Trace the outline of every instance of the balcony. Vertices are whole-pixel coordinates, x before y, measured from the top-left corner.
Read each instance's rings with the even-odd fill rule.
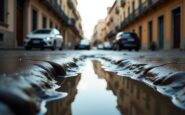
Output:
[[[68,3],[69,8],[73,10],[73,12],[77,19],[79,18],[76,8],[76,7],[73,2],[72,0],[67,0],[67,5]]]
[[[137,19],[142,17],[152,10],[160,4],[165,2],[163,1],[168,1],[166,0],[148,0],[143,3],[144,4],[138,5],[140,6],[136,9],[130,14],[129,15],[124,21],[122,21],[120,25],[121,25],[120,30],[118,31],[120,31],[126,27],[128,25],[132,23]]]
[[[110,31],[106,36],[106,38],[111,38],[115,36],[117,32],[114,30]]]
[[[69,27],[70,26],[72,27],[76,25],[76,23],[75,19],[71,18],[68,20]]]
[[[124,8],[126,1],[124,0],[120,0],[122,8],[123,6]]]
[[[80,34],[80,33],[76,26],[76,20],[67,16],[63,9],[61,7],[57,2],[57,0],[43,0],[42,2],[48,6],[54,13],[60,17],[63,24],[70,27],[74,32],[77,36],[82,37]],[[70,0],[69,0],[69,1],[73,2]]]
[[[67,0],[67,2],[68,6],[72,9],[73,8],[73,4],[72,0]]]
[[[76,20],[74,18],[70,18],[68,21],[70,27],[73,31],[75,34],[76,35],[81,38],[82,38],[82,36],[79,29],[77,28],[76,24]]]
[[[118,14],[119,14],[119,8],[117,6],[115,9],[115,13]]]
[[[69,17],[67,16],[63,10],[59,4],[58,6],[57,0],[43,0],[43,1],[47,6],[51,8],[51,10],[55,13],[61,18],[63,23],[68,24]]]
[[[71,27],[74,26],[76,22],[75,23],[75,19],[69,18],[58,3],[57,4],[57,0],[44,0],[44,2],[47,6],[51,8],[51,11],[52,9],[54,13],[55,13],[61,18],[62,22],[63,23],[65,23],[63,24]],[[73,2],[70,0],[69,0],[69,1]]]
[[[70,8],[74,11],[76,11],[76,8],[72,0],[67,0],[67,3],[69,7]]]

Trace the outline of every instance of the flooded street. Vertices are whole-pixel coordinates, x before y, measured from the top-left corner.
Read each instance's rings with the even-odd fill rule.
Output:
[[[182,55],[181,52],[176,52],[177,55],[180,55],[178,59],[172,52],[158,52],[154,53],[144,52],[122,52],[98,51],[79,51],[51,52],[42,52],[38,51],[30,52],[19,51],[15,54],[8,52],[3,52],[0,56],[1,60],[0,71],[0,115],[7,115],[2,112],[8,112],[17,115],[95,115],[174,115],[178,113],[178,115],[185,115],[185,79],[184,74],[185,60],[185,55]],[[177,58],[178,62],[174,62]]]
[[[78,93],[73,104],[72,105],[73,114],[76,115],[109,115],[107,114],[115,115],[119,115],[119,113],[116,108],[116,96],[114,96],[112,92],[107,90],[107,84],[105,80],[101,78],[104,76],[99,76],[96,74],[95,73],[92,62],[88,61],[87,64],[82,72],[82,78],[77,88],[78,89]]]
[[[109,115],[107,114],[114,115],[119,115],[120,113],[116,108],[117,104],[116,99],[117,101],[117,98],[113,93],[112,91],[108,90],[107,83],[103,77],[104,76],[99,76],[95,73],[92,61],[88,61],[82,71],[81,76],[81,77],[78,76],[76,77],[67,78],[67,79],[63,85],[65,85],[66,89],[60,89],[60,91],[67,91],[69,95],[65,98],[60,101],[52,102],[48,104],[48,114],[46,115],[61,115],[59,114],[68,115],[72,114],[75,115]],[[80,77],[81,78],[81,79],[79,82]],[[57,110],[55,109],[58,108]]]
[[[48,110],[47,115],[105,115],[173,115],[177,113],[180,115],[184,115],[185,111],[178,108],[171,102],[171,99],[159,93],[155,90],[144,84],[138,81],[130,79],[131,78],[116,75],[115,73],[107,72],[104,71],[100,62],[96,61],[87,61],[85,66],[84,66],[80,75],[73,77],[66,78],[66,79],[59,90],[60,91],[69,93],[67,97],[58,101],[54,101],[47,104],[47,108]]]

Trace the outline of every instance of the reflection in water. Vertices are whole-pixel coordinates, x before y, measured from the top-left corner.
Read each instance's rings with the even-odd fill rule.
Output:
[[[126,77],[121,77],[117,75],[114,73],[109,73],[99,69],[100,66],[101,68],[101,64],[100,63],[95,61],[94,64],[95,65],[94,68],[97,74],[104,75],[105,80],[107,81],[108,89],[112,90],[112,91],[117,97],[117,107],[120,112],[125,115],[173,115],[177,114],[180,115],[184,115],[185,113],[185,111],[181,110],[173,105],[171,102],[171,100],[167,97],[160,94],[153,89],[144,84]]]
[[[99,79],[99,77],[95,74],[92,62],[88,61],[90,62],[85,63],[87,64],[82,72],[82,78],[77,88],[78,88],[78,94],[75,99],[74,103],[72,104],[73,114],[74,115],[118,115],[120,114],[118,110],[116,108],[116,98],[112,93],[111,91],[107,91],[106,89],[107,85],[106,81],[103,79]],[[101,77],[103,77],[102,75]]]
[[[48,111],[46,115],[105,115],[120,115],[118,114],[127,115],[174,115],[176,114],[181,115],[185,115],[184,111],[179,109],[171,103],[171,100],[167,97],[162,95],[146,85],[138,81],[133,80],[129,78],[119,76],[114,73],[110,73],[106,72],[101,68],[101,64],[97,61],[93,61],[93,63],[87,61],[87,65],[84,68],[81,75],[75,77],[67,78],[62,86],[59,90],[60,91],[69,93],[67,97],[63,99],[54,101],[47,104]]]
[[[77,86],[81,78],[81,77],[79,74],[78,76],[72,77],[70,77],[66,78],[65,82],[62,85],[60,89],[58,89],[58,91],[65,92],[69,93],[68,94],[68,96],[60,100],[53,101],[48,103],[47,105],[47,109],[48,109],[47,115],[72,115],[71,105],[74,100],[77,93]]]

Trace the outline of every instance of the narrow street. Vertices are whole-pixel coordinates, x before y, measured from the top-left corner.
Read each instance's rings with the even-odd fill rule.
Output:
[[[11,51],[1,51],[0,57],[1,61],[0,72],[1,75],[0,80],[0,91],[5,93],[0,94],[1,99],[3,99],[0,108],[0,114],[8,113],[17,114],[37,114],[41,115],[45,114],[50,115],[68,115],[72,114],[77,115],[100,115],[104,114],[117,115],[121,114],[130,115],[157,115],[155,114],[164,115],[174,115],[176,112],[179,115],[185,115],[185,105],[184,86],[183,84],[185,80],[184,76],[185,58],[184,51],[165,51],[150,52],[146,51],[134,52],[122,51],[118,52],[112,51],[57,51],[54,52],[50,51],[28,51],[30,52],[22,51],[13,51],[14,53]],[[6,104],[11,107],[11,110],[5,108]],[[25,105],[25,110],[20,109]],[[3,87],[7,85],[8,83],[10,87]],[[6,95],[14,95],[14,97],[8,96]],[[12,99],[12,102],[7,101]],[[14,90],[17,92],[12,92]]]
[[[0,0],[0,115],[185,115],[185,20],[185,0]]]

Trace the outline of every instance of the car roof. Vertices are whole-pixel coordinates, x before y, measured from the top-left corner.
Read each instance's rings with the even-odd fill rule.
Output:
[[[43,30],[49,30],[53,31],[54,30],[59,30],[55,28],[50,28],[48,29],[38,29],[34,31]]]

